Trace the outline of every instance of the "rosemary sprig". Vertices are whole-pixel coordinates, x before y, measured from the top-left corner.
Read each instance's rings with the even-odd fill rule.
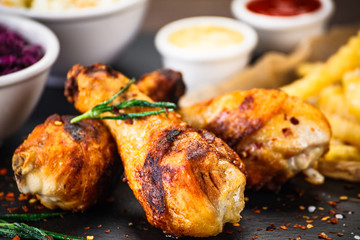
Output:
[[[44,219],[56,217],[66,214],[65,212],[60,212],[62,213],[49,213],[31,214],[8,214],[0,215],[0,219],[12,221],[38,221]]]
[[[47,240],[52,239],[75,240],[86,240],[85,238],[81,238],[77,237],[44,230],[28,225],[24,223],[17,223],[19,222],[10,223],[4,220],[5,217],[8,220],[36,221],[47,218],[59,216],[64,213],[48,213],[46,214],[8,214],[0,216],[0,236],[12,238],[18,236],[21,238],[30,239]]]
[[[132,119],[147,116],[174,111],[176,107],[176,104],[168,102],[150,102],[143,100],[132,99],[123,101],[117,104],[109,105],[116,98],[127,90],[135,81],[133,78],[127,85],[112,97],[108,100],[102,103],[97,105],[85,113],[76,117],[71,120],[71,124],[87,118],[100,119],[110,119],[117,120]],[[132,113],[116,114],[117,110],[122,109],[128,108],[131,107],[150,107],[161,108],[161,110],[149,111],[137,113]],[[98,116],[101,114],[106,112],[116,113],[112,116]]]

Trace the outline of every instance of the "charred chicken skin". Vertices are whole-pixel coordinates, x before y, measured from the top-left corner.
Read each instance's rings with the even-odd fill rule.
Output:
[[[182,121],[176,113],[171,112],[167,114],[154,115],[131,120],[103,120],[115,139],[122,160],[127,181],[135,196],[141,204],[150,223],[166,232],[175,236],[189,236],[204,237],[216,235],[222,231],[224,223],[240,221],[240,213],[244,206],[243,192],[245,185],[245,178],[243,165],[237,154],[221,140],[205,130],[197,130]],[[96,105],[109,99],[129,82],[127,78],[119,73],[101,64],[96,64],[88,67],[77,65],[70,70],[66,83],[65,93],[69,101],[73,103],[80,112],[85,112]],[[152,100],[141,92],[136,86],[132,85],[124,94],[119,96],[117,101],[128,99]],[[131,111],[144,111],[146,108],[136,108]],[[129,109],[123,109],[126,113]]]
[[[116,145],[112,137],[104,125],[97,121],[90,119],[74,124],[69,123],[73,116],[61,116],[54,114],[47,118],[43,124],[38,125],[22,144],[17,148],[13,156],[12,161],[13,168],[17,184],[20,191],[25,194],[30,193],[36,195],[43,205],[48,208],[53,209],[58,207],[65,210],[80,211],[84,210],[93,205],[105,195],[111,186],[119,164],[119,159],[117,154]]]
[[[179,72],[169,69],[159,69],[150,73],[144,74],[139,80],[136,84],[140,91],[151,98],[154,101],[167,101],[177,103],[180,98],[185,92],[186,87],[183,81],[182,74]]]
[[[277,90],[253,89],[248,91],[236,91],[232,93],[221,95],[210,100],[182,108],[179,112],[185,121],[197,128],[209,130],[224,141],[240,155],[247,169],[247,188],[259,189],[264,188],[277,191],[284,182],[298,173],[311,167],[328,150],[331,132],[328,122],[321,112],[298,98],[288,96],[285,92]]]
[[[57,207],[67,210],[77,211],[86,209],[97,202],[104,194],[104,188],[110,188],[111,178],[116,179],[116,174],[113,166],[115,161],[119,165],[118,155],[116,145],[105,125],[100,120],[88,120],[72,125],[69,120],[74,116],[60,116],[55,114],[49,117],[44,124],[38,125],[22,145],[16,151],[13,158],[13,166],[19,190],[23,193],[31,193],[37,196],[45,206],[52,209]],[[159,69],[143,75],[137,84],[141,89],[149,94],[158,101],[167,101],[168,95],[171,100],[176,102],[183,93],[185,88],[180,73],[169,69]],[[155,91],[157,85],[161,85],[162,94]],[[85,176],[90,173],[90,177]]]

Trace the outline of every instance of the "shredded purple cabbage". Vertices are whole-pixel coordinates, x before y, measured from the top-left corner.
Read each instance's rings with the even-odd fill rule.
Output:
[[[26,41],[23,36],[17,33],[10,30],[3,25],[0,24],[0,76],[21,70],[31,65],[40,60],[43,56],[44,52],[41,46],[37,44],[31,44]]]

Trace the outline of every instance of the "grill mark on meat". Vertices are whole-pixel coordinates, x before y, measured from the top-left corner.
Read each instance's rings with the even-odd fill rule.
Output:
[[[69,120],[64,117],[63,118],[64,126],[64,130],[69,133],[72,138],[76,141],[79,142],[83,139],[83,134],[85,134],[81,131],[83,130],[79,124],[77,123],[71,124]]]
[[[80,68],[73,68],[73,69],[69,74],[67,78],[67,81],[65,81],[65,87],[64,94],[69,102],[72,103],[74,103],[76,98],[78,95],[78,88],[77,77],[81,71],[82,68],[78,67]]]
[[[159,137],[153,148],[149,151],[147,155],[140,175],[142,179],[142,190],[144,194],[146,200],[153,213],[154,219],[160,219],[164,214],[166,209],[163,183],[162,180],[163,170],[164,170],[160,164],[164,156],[167,154],[176,138],[182,133],[182,129],[177,128],[175,129],[168,129],[162,132]]]

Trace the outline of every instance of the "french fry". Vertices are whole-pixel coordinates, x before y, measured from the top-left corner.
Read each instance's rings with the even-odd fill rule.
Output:
[[[315,71],[323,66],[325,64],[322,62],[305,62],[301,64],[296,68],[296,74],[301,77],[303,77],[309,74],[314,71]]]
[[[352,113],[359,121],[360,119],[360,70],[359,68],[351,72],[346,73],[343,78],[342,80],[345,98],[347,107],[348,107],[350,113]]]
[[[331,143],[329,152],[320,160],[323,161],[331,162],[344,161],[356,161],[360,163],[360,149],[351,145],[347,145],[342,143]]]
[[[348,143],[357,147],[360,148],[360,124],[349,120],[337,115],[331,114],[327,114],[326,116],[329,121],[332,128],[332,133],[334,138],[341,140],[343,142]]]
[[[317,105],[320,110],[329,114],[336,114],[349,120],[353,121],[357,121],[357,118],[352,115],[349,111],[347,106],[345,97],[343,93],[343,89],[341,85],[337,84],[334,84],[322,89],[318,97],[317,104]]]
[[[318,94],[322,88],[326,87],[336,82],[340,82],[343,75],[348,71],[350,71],[360,66],[360,31],[359,34],[351,38],[346,45],[342,46],[335,54],[328,59],[324,65],[316,69],[305,76],[290,84],[281,88],[290,95],[301,97],[300,98],[304,99]]]

